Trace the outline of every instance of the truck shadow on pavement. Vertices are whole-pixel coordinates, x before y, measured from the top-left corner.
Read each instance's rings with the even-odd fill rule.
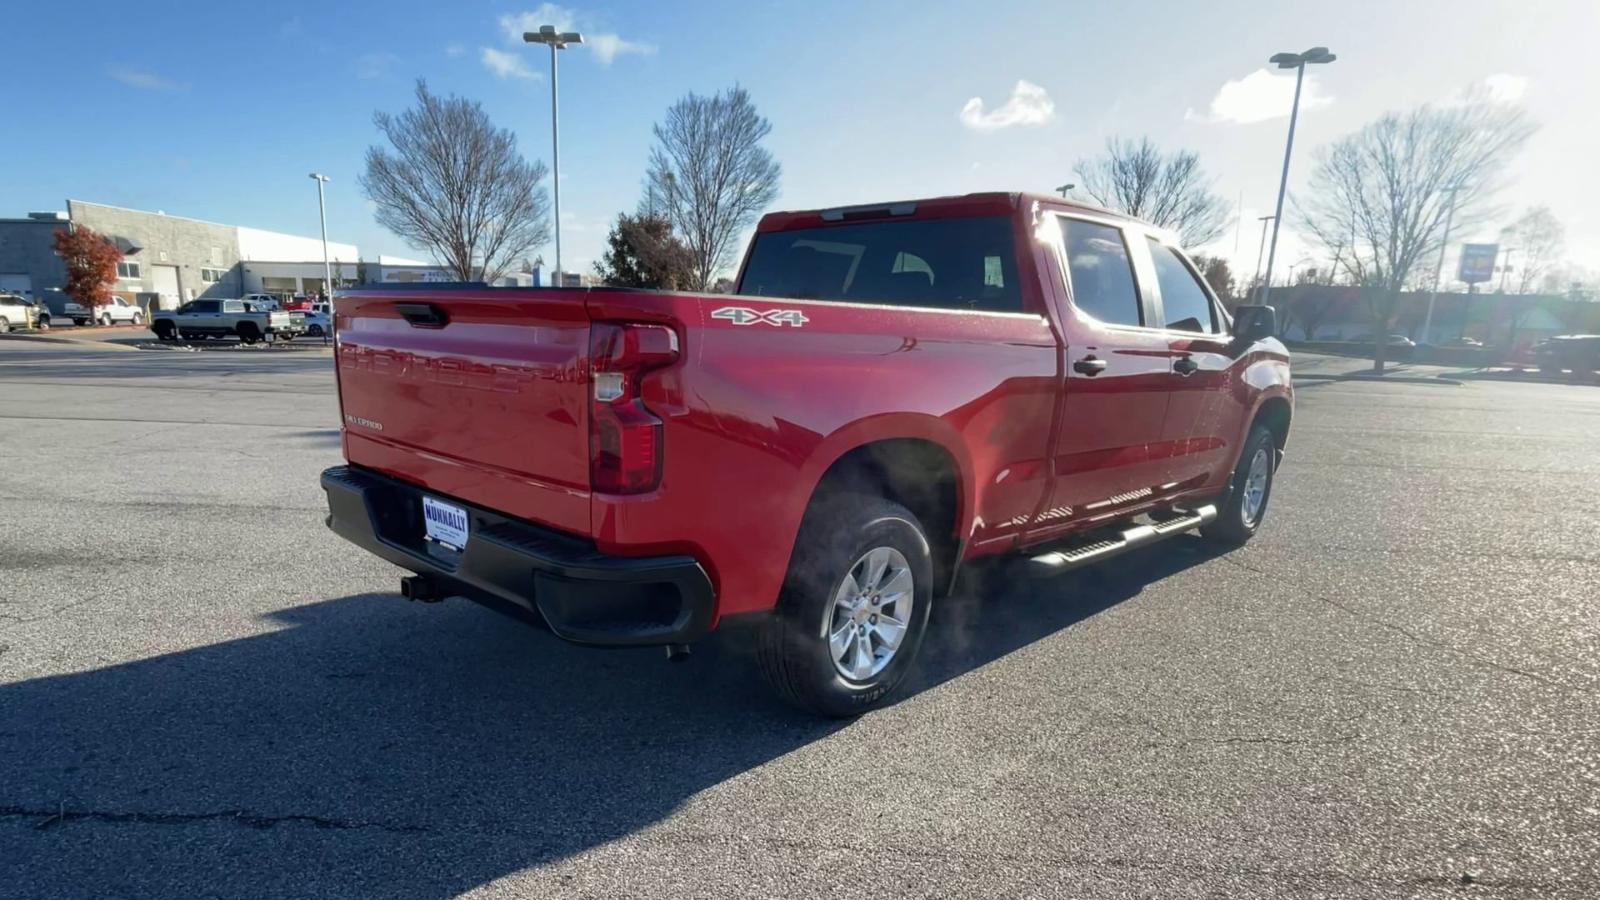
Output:
[[[183,895],[451,897],[513,873],[596,848],[661,822],[701,792],[852,725],[809,718],[778,705],[758,678],[748,643],[736,628],[702,642],[689,662],[669,665],[660,651],[597,651],[575,648],[458,599],[436,606],[407,605],[392,594],[364,594],[299,606],[270,616],[275,631],[85,672],[36,679],[0,687],[0,826],[0,874],[23,896]],[[1197,539],[1179,538],[1107,566],[1044,580],[1018,580],[1006,563],[976,566],[935,618],[918,673],[900,703],[1139,594],[1146,585],[1214,557]],[[555,873],[533,873],[549,892],[563,893]]]

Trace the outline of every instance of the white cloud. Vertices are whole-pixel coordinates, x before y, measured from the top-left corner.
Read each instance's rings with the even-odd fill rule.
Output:
[[[613,33],[588,33],[584,35],[584,42],[602,65],[609,65],[617,56],[627,54],[652,55],[657,51],[654,45],[626,40]]]
[[[1249,124],[1288,116],[1293,102],[1295,78],[1292,73],[1277,75],[1263,67],[1240,79],[1225,82],[1211,102],[1208,114],[1201,114],[1189,109],[1184,115],[1187,120],[1220,123]],[[1300,103],[1301,112],[1330,105],[1334,99],[1321,93],[1316,75],[1308,72],[1305,77]]]
[[[451,58],[459,58],[467,52],[465,46],[459,43],[452,43],[446,47],[446,55]]]
[[[580,27],[580,16],[571,9],[551,3],[544,3],[532,11],[503,15],[497,20],[507,41],[522,44],[524,33],[536,31],[543,25],[549,25],[560,31],[577,31],[583,34],[583,43],[575,46],[587,48],[601,65],[610,65],[616,57],[629,54],[653,55],[657,48],[652,44],[624,39],[615,33],[589,30]]]
[[[143,90],[170,91],[185,90],[187,86],[179,84],[147,71],[133,69],[119,66],[108,69],[108,74],[116,80],[126,85]]]
[[[982,97],[972,97],[961,109],[959,118],[963,125],[973,130],[990,131],[1017,125],[1031,126],[1044,124],[1054,118],[1054,104],[1044,88],[1025,80],[1018,80],[1008,100],[1002,105],[986,112]]]
[[[1513,103],[1520,101],[1526,93],[1530,82],[1527,77],[1504,73],[1500,73],[1484,78],[1483,86],[1492,102]]]
[[[498,77],[503,79],[514,78],[533,80],[539,80],[543,77],[529,68],[524,58],[515,53],[485,47],[481,48],[480,57],[482,64]]]

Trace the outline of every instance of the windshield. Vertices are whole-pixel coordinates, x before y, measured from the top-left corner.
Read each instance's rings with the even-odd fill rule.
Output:
[[[757,234],[739,292],[750,295],[1012,312],[1021,311],[1011,221],[1004,216],[872,222]]]

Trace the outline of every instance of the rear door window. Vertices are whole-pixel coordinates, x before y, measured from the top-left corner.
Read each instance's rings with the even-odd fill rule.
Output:
[[[212,300],[207,301],[196,301],[190,304],[190,312],[198,314],[213,314],[219,312],[219,305],[218,301]]]
[[[1001,312],[1022,312],[1011,219],[1004,216],[866,222],[757,234],[739,291],[748,295]]]
[[[1194,273],[1174,249],[1149,237],[1149,247],[1160,293],[1165,327],[1175,330],[1213,334],[1219,332],[1210,300]]]
[[[1062,245],[1069,277],[1072,304],[1079,311],[1103,323],[1136,326],[1143,324],[1140,301],[1131,260],[1120,228],[1090,221],[1063,217],[1061,221]]]

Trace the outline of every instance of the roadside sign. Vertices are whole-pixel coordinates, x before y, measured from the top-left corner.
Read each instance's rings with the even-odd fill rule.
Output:
[[[1498,244],[1484,244],[1468,243],[1462,245],[1458,275],[1458,280],[1470,284],[1476,284],[1489,281],[1493,277],[1494,267],[1498,254]]]

